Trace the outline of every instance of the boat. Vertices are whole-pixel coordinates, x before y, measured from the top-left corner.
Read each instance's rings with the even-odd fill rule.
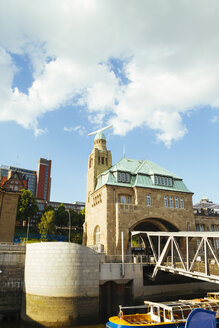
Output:
[[[208,292],[206,298],[210,299],[217,300],[219,301],[219,292]]]
[[[162,303],[147,301],[144,302],[144,305],[138,306],[119,306],[119,314],[116,316],[110,317],[106,325],[106,328],[141,327],[152,327],[156,328],[160,327],[165,328],[179,328],[184,327],[187,319],[189,315],[194,309],[201,308],[207,310],[214,311],[216,314],[216,323],[219,328],[219,300],[215,299],[208,297],[210,298],[200,298],[189,300],[182,300],[166,302]],[[134,312],[138,311],[138,312],[134,314],[124,314],[124,312]]]

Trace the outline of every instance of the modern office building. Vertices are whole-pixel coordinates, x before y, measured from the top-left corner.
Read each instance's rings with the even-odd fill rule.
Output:
[[[50,199],[51,178],[51,160],[47,160],[42,158],[40,158],[38,162],[37,176],[37,180],[36,197],[38,199],[49,201]]]

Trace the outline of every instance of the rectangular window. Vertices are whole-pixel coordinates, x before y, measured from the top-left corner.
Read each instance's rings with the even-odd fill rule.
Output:
[[[187,231],[190,231],[190,224],[191,223],[187,222]]]
[[[147,194],[147,206],[151,206],[151,198],[150,194]]]
[[[184,209],[184,201],[182,197],[180,199],[180,208],[183,209]]]
[[[173,197],[171,195],[169,198],[170,208],[173,208]]]
[[[201,231],[201,232],[205,231],[205,227],[204,224],[197,224],[196,227],[196,231]]]
[[[158,184],[158,180],[156,175],[155,174],[154,179],[155,184]]]
[[[125,175],[125,182],[128,183],[130,182],[130,175],[131,174],[127,173]]]
[[[104,164],[104,157],[102,157],[101,160],[102,160],[102,164]]]
[[[164,205],[167,209],[168,205],[168,197],[166,196],[164,196]]]
[[[179,206],[178,197],[175,197],[175,208],[179,208]]]
[[[128,173],[122,172],[118,172],[117,174],[117,178],[118,182],[129,183],[130,181],[130,174]]]
[[[214,224],[212,224],[211,227],[211,231],[213,232],[218,231],[218,226]]]

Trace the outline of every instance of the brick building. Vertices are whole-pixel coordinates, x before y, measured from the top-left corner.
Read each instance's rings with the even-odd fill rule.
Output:
[[[38,166],[37,171],[26,169],[16,167],[12,166],[1,165],[0,170],[0,184],[3,185],[11,176],[12,172],[17,172],[20,178],[22,175],[22,181],[27,179],[27,189],[26,186],[26,181],[24,184],[24,189],[30,190],[34,196],[38,199],[48,201],[50,200],[51,182],[51,165],[52,161],[42,158],[38,159]]]
[[[22,189],[27,189],[28,183],[28,181],[25,176],[22,175],[22,173],[14,171],[9,171],[8,177],[3,177],[0,182],[0,187],[7,191],[19,191]]]
[[[51,160],[47,160],[42,158],[40,158],[38,162],[37,177],[36,197],[38,199],[42,199],[49,202],[50,198],[51,178]]]

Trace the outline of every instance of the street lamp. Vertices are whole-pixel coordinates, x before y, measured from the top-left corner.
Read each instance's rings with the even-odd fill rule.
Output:
[[[68,238],[68,242],[70,242],[70,238],[71,228],[71,222],[70,211],[68,208],[69,220],[69,231]]]
[[[26,240],[26,242],[27,244],[29,233],[30,219],[30,217],[28,217],[28,218],[27,231]]]
[[[28,216],[27,230],[26,238],[26,242],[27,244],[29,233],[30,219],[30,216]],[[30,209],[32,206],[32,204],[29,204]]]

